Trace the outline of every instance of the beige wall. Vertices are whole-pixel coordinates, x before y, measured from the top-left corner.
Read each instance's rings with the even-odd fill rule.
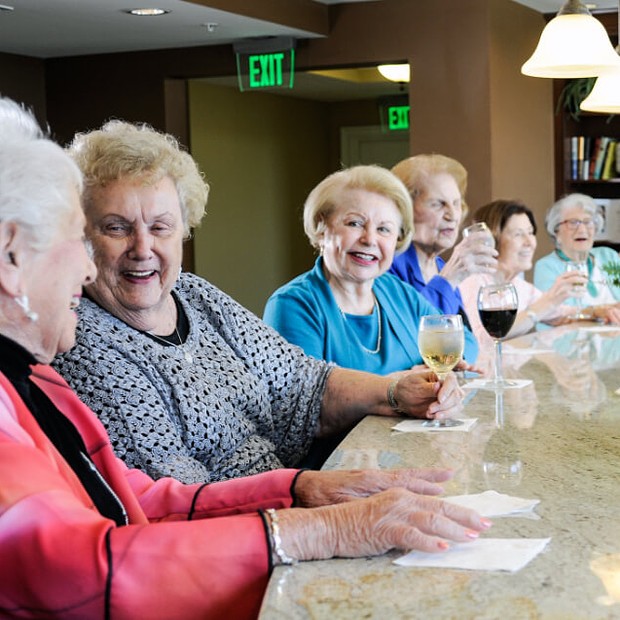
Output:
[[[536,259],[552,250],[552,245],[544,229],[544,215],[554,199],[553,181],[554,177],[552,80],[532,78],[521,75],[519,70],[521,65],[534,49],[541,29],[540,16],[524,10],[515,3],[493,3],[490,18],[490,45],[491,73],[490,77],[491,167],[492,198],[520,199],[534,211],[538,226],[538,245]],[[525,276],[531,280],[531,272]],[[515,32],[522,33],[517,38]]]
[[[473,207],[499,197],[522,197],[541,215],[553,191],[552,165],[553,123],[552,82],[520,76],[519,67],[529,55],[544,24],[543,16],[510,0],[383,0],[330,6],[330,36],[298,42],[297,70],[367,65],[384,61],[410,61],[413,77],[409,90],[412,112],[411,153],[438,151],[461,160],[470,173],[468,200]],[[198,270],[257,312],[272,289],[307,266],[307,246],[296,214],[291,221],[291,210],[299,209],[309,188],[336,165],[338,150],[333,131],[346,122],[344,111],[318,104],[232,91],[225,96],[213,94],[205,108],[192,113],[192,140],[204,133],[205,148],[197,142],[193,147],[209,150],[205,168],[215,188],[204,229],[199,234]],[[185,105],[171,104],[165,81],[235,74],[234,57],[230,46],[207,47],[52,59],[45,62],[45,91],[48,119],[59,139],[67,140],[76,132],[95,127],[110,116],[148,122],[158,128],[176,131],[186,114]],[[243,113],[220,122],[213,120],[213,106],[232,112],[241,101],[255,101],[256,114]],[[239,189],[253,183],[258,189],[249,199]],[[327,133],[317,127],[327,113],[330,119]],[[324,147],[329,153],[327,166],[318,155]],[[240,156],[231,154],[231,145],[239,146]]]
[[[197,273],[217,285],[250,310],[261,316],[267,298],[277,287],[311,266],[314,254],[303,232],[302,209],[306,194],[328,173],[329,135],[328,110],[325,104],[261,93],[243,92],[192,80],[189,87],[190,115],[190,135],[192,151],[211,186],[207,213],[201,227],[196,231],[194,247]]]
[[[410,138],[411,153],[441,152],[463,161],[470,174],[468,201],[473,209],[495,198],[520,198],[533,208],[540,224],[553,197],[553,110],[551,81],[524,77],[518,69],[533,49],[544,22],[540,15],[509,0],[437,0],[424,4],[407,0],[386,0],[379,3],[334,6],[331,37],[302,44],[298,52],[299,68],[335,67],[392,60],[408,60],[412,66],[410,93],[412,126]],[[208,278],[253,311],[261,315],[266,298],[278,286],[309,267],[313,258],[301,227],[301,205],[310,188],[327,173],[339,168],[338,130],[341,126],[371,124],[377,109],[372,102],[325,104],[212,86],[199,81],[190,83],[190,117],[192,149],[213,187],[207,219],[195,238],[196,272]],[[539,236],[539,255],[548,251],[547,237],[542,230]],[[402,36],[405,23],[409,36]]]

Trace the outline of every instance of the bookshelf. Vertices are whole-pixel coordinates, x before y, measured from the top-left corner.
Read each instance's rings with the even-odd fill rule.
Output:
[[[592,155],[596,156],[596,148],[600,143],[600,138],[605,137],[612,141],[616,140],[620,145],[620,115],[613,116],[583,112],[577,121],[565,110],[557,108],[560,95],[567,82],[559,79],[554,81],[555,134],[555,193],[557,198],[569,193],[584,193],[604,202],[620,200],[620,178],[614,161],[607,175],[602,174],[604,162],[598,175],[593,173],[597,168],[589,166],[586,173],[583,163],[576,164],[576,160],[580,162],[587,158],[589,152],[591,165]],[[618,12],[594,14],[602,22],[610,36],[613,44],[617,45],[618,33]],[[614,238],[602,243],[620,250],[620,238]]]

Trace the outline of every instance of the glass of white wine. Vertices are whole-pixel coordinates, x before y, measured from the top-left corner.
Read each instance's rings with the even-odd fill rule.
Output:
[[[586,292],[586,287],[589,276],[587,262],[587,252],[578,252],[574,259],[568,262],[566,266],[566,271],[573,272],[577,272],[583,275],[585,279],[581,282],[574,284],[573,289],[576,309],[575,314],[570,317],[575,320],[587,320],[589,317],[583,313],[583,303],[582,299]]]
[[[493,235],[487,225],[483,222],[476,222],[462,230],[462,235],[464,239],[474,234],[479,233],[485,233],[480,235],[481,243],[484,245],[491,247],[495,247],[495,241]]]
[[[426,315],[421,318],[418,337],[418,346],[423,359],[427,366],[435,372],[441,383],[447,375],[462,358],[464,346],[464,332],[462,319],[461,315]],[[440,420],[429,420],[424,423],[425,426],[446,427],[462,425],[462,421],[447,418]]]

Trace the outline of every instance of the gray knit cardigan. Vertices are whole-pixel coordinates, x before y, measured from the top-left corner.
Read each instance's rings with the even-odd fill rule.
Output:
[[[186,342],[180,346],[167,346],[130,327],[86,298],[80,303],[76,346],[67,353],[57,357],[54,365],[86,404],[97,414],[110,435],[115,452],[130,466],[139,468],[155,478],[171,476],[188,483],[229,479],[281,467],[294,467],[306,453],[317,429],[321,401],[331,365],[308,356],[216,287],[195,275],[183,273],[176,284],[174,292],[188,317],[190,328]]]

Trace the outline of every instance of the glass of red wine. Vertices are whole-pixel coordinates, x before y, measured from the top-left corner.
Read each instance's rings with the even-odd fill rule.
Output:
[[[494,340],[495,348],[495,366],[494,379],[485,383],[485,387],[492,389],[499,389],[516,385],[504,379],[502,361],[502,340],[508,334],[514,323],[518,307],[518,297],[514,285],[507,283],[505,284],[495,284],[481,287],[478,294],[477,303],[479,313],[482,324],[485,329]]]

